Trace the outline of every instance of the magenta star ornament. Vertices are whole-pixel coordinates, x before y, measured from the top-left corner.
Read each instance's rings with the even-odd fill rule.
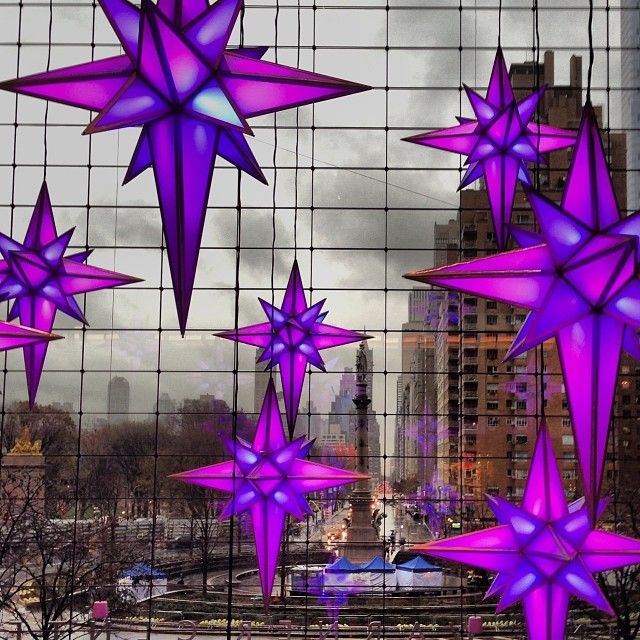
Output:
[[[531,309],[506,357],[517,356],[552,337],[557,340],[587,504],[593,518],[600,493],[615,386],[622,348],[635,357],[640,356],[636,332],[640,325],[640,289],[638,245],[640,237],[640,212],[621,219],[593,109],[588,104],[584,110],[561,204],[557,204],[529,189],[527,195],[542,231],[542,236],[515,230],[515,237],[525,244],[519,249],[454,265],[406,274],[408,278],[494,299]]]
[[[272,379],[268,385],[253,441],[249,443],[240,438],[233,441],[225,438],[225,446],[234,459],[171,476],[185,482],[233,494],[220,516],[224,519],[249,511],[252,523],[261,586],[265,607],[269,606],[287,514],[299,520],[312,511],[305,498],[305,494],[353,483],[369,477],[350,471],[305,460],[313,444],[302,438],[287,442],[274,385]]]
[[[306,368],[310,364],[324,371],[324,362],[319,352],[324,349],[367,339],[371,337],[357,332],[332,326],[324,323],[326,313],[322,309],[326,300],[322,300],[308,307],[297,261],[294,262],[281,307],[277,308],[263,299],[258,299],[268,319],[268,322],[216,334],[222,337],[258,347],[264,349],[258,362],[267,362],[267,368],[271,368],[278,364],[282,385],[287,423],[291,434],[296,421]]]
[[[86,319],[73,295],[139,282],[137,278],[84,264],[91,252],[85,251],[65,256],[74,228],[58,236],[46,182],[43,184],[22,244],[0,232],[0,254],[3,258],[0,262],[0,301],[15,300],[9,311],[9,320],[18,318],[22,324],[45,334],[50,334],[58,309],[86,325]],[[30,407],[34,405],[49,342],[40,340],[35,344],[26,343],[23,348]]]
[[[406,141],[465,155],[467,168],[458,189],[464,188],[481,177],[485,180],[497,243],[500,249],[506,247],[516,187],[518,179],[527,185],[531,184],[527,163],[544,163],[543,154],[573,145],[576,133],[533,122],[539,100],[543,95],[545,87],[517,102],[514,96],[502,51],[498,47],[485,99],[465,85],[465,89],[476,119],[459,118],[459,125],[406,138]]]
[[[218,155],[262,182],[266,180],[244,136],[252,133],[247,118],[363,91],[370,87],[261,60],[267,48],[225,49],[242,6],[242,0],[219,0],[210,6],[207,0],[143,0],[140,8],[124,0],[100,0],[101,5],[123,48],[123,55],[17,79],[0,84],[1,88],[98,112],[86,134],[141,125],[142,131],[125,179],[125,183],[153,165],[180,328],[185,333],[215,160]]]
[[[561,476],[555,459],[551,440],[546,424],[541,424],[521,506],[516,506],[500,497],[487,496],[487,500],[498,521],[498,526],[413,547],[413,551],[481,568],[497,574],[486,596],[500,595],[498,612],[519,601],[523,602],[530,640],[561,640],[564,636],[570,596],[575,596],[610,615],[615,614],[592,574],[640,563],[640,541],[614,533],[596,529],[592,526],[586,505],[582,500],[567,506]]]

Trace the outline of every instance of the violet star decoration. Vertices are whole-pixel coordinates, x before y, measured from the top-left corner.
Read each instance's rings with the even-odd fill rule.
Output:
[[[234,459],[228,461],[177,474],[172,477],[200,486],[233,494],[220,516],[224,519],[249,511],[252,522],[261,587],[265,606],[269,606],[287,513],[299,520],[312,511],[303,494],[353,483],[369,477],[350,471],[331,467],[306,460],[313,443],[300,438],[287,442],[273,382],[270,380],[259,417],[253,442],[249,443],[240,438],[233,441],[225,438],[225,446]]]
[[[46,182],[43,183],[23,244],[0,232],[0,254],[3,259],[0,263],[0,301],[16,300],[9,310],[9,320],[18,318],[22,324],[47,334],[51,331],[57,311],[60,310],[76,320],[86,324],[84,315],[73,295],[129,284],[140,280],[133,277],[84,264],[91,252],[85,251],[65,256],[74,228],[58,236]],[[26,343],[23,347],[29,402],[33,408],[48,347],[48,342],[38,341],[38,345]]]
[[[519,179],[526,185],[531,184],[527,164],[544,162],[543,154],[574,145],[576,133],[533,122],[537,106],[544,93],[544,87],[516,103],[502,51],[498,47],[485,99],[465,85],[465,90],[477,119],[459,118],[460,125],[406,138],[407,141],[465,155],[467,168],[459,187],[464,188],[484,175],[497,243],[501,250],[506,246],[516,186]]]
[[[500,595],[498,612],[519,601],[523,602],[530,640],[559,640],[564,637],[570,596],[575,596],[610,615],[615,614],[592,574],[640,563],[640,541],[621,535],[596,529],[592,526],[586,505],[581,501],[567,505],[559,469],[555,459],[550,436],[546,424],[541,425],[521,506],[517,507],[501,497],[487,496],[487,500],[499,523],[497,527],[431,542],[411,549],[421,553],[478,567],[497,574],[486,596]]]
[[[453,265],[406,274],[408,278],[486,297],[531,309],[506,357],[513,358],[552,337],[556,338],[566,388],[586,501],[593,518],[600,493],[615,386],[622,348],[635,357],[640,358],[637,331],[640,326],[640,289],[638,244],[640,237],[640,212],[621,219],[593,109],[585,105],[561,205],[556,204],[536,192],[528,191],[527,195],[542,231],[541,236],[514,229],[514,237],[525,245],[520,249]]]
[[[126,0],[99,0],[123,48],[124,55],[21,78],[0,84],[0,88],[99,112],[85,132],[92,133],[141,125],[142,131],[125,179],[125,184],[153,165],[180,328],[185,333],[215,159],[219,156],[261,181],[267,182],[243,135],[252,133],[247,118],[363,91],[370,87],[261,60],[267,48],[225,49],[242,6],[242,0],[219,0],[210,6],[207,0],[159,0],[158,4],[143,0],[140,9]]]
[[[268,319],[268,322],[219,333],[218,336],[255,346],[264,349],[258,362],[267,362],[268,369],[278,365],[282,384],[287,422],[291,434],[296,421],[306,368],[310,364],[324,371],[324,362],[318,351],[328,348],[368,339],[369,336],[353,331],[332,326],[324,323],[326,312],[321,312],[326,300],[322,300],[308,307],[298,265],[296,260],[293,265],[282,303],[279,309],[262,299],[258,299]]]

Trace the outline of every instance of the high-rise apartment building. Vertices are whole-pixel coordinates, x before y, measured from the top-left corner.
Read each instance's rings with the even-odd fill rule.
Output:
[[[627,141],[627,176],[628,208],[633,211],[640,209],[640,93],[638,89],[640,85],[640,57],[637,50],[640,46],[640,0],[621,0],[620,10],[621,40],[621,86],[622,124],[626,131]]]
[[[467,518],[479,520],[489,516],[483,497],[485,493],[517,498],[522,495],[543,409],[540,398],[544,396],[544,409],[568,495],[577,494],[580,485],[575,458],[575,447],[556,347],[552,340],[544,344],[544,355],[539,348],[504,363],[507,350],[526,316],[525,310],[470,295],[445,292],[440,301],[435,347],[437,430],[437,458],[433,486],[444,496],[461,486],[460,504]],[[581,58],[573,56],[570,61],[570,82],[567,86],[554,85],[554,53],[546,52],[538,70],[533,61],[511,65],[510,76],[517,100],[523,97],[538,85],[548,85],[538,110],[541,121],[562,128],[577,129],[580,120],[583,101]],[[461,211],[457,220],[445,225],[438,225],[435,262],[439,265],[486,255],[496,250],[486,191],[482,182],[478,187],[461,191]],[[572,149],[550,153],[547,164],[534,171],[534,178],[543,194],[555,201],[560,201]],[[624,135],[612,132],[606,139],[615,188],[621,208],[625,209],[626,197],[625,168],[626,164]],[[523,192],[518,190],[512,218],[514,224],[533,227],[535,220]],[[595,110],[601,122],[601,110]]]
[[[400,483],[407,489],[419,491],[432,482],[435,460],[435,421],[436,403],[434,334],[432,330],[432,322],[438,312],[438,302],[442,296],[442,292],[416,287],[409,293],[408,306],[408,321],[402,325],[402,348],[401,371],[397,383],[396,435],[394,453],[394,464],[393,482]]]

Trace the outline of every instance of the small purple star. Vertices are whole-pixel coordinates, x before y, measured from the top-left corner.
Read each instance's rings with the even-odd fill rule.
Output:
[[[521,180],[526,186],[531,184],[527,163],[544,163],[543,154],[574,145],[576,133],[533,122],[538,103],[544,92],[544,87],[519,102],[515,100],[502,50],[498,47],[485,99],[465,85],[465,89],[477,120],[459,117],[460,125],[410,137],[406,141],[457,153],[467,156],[467,169],[458,189],[462,189],[484,175],[498,247],[502,249],[506,246],[517,181]]]
[[[61,235],[57,233],[47,186],[43,183],[23,244],[0,232],[0,253],[4,260],[0,261],[0,301],[16,300],[9,312],[9,320],[18,318],[22,324],[48,334],[52,329],[56,313],[58,309],[84,324],[88,323],[73,295],[129,284],[141,281],[136,278],[85,264],[91,250],[64,256],[72,236],[74,229],[69,230]],[[34,405],[49,343],[38,341],[38,344],[24,345],[24,357],[30,407]]]
[[[270,380],[257,425],[253,443],[249,443],[240,438],[233,441],[225,438],[225,446],[234,459],[228,461],[177,474],[173,477],[189,483],[233,494],[219,518],[223,519],[249,511],[252,520],[261,585],[265,606],[269,606],[287,513],[299,520],[312,511],[303,494],[353,483],[369,477],[351,471],[335,468],[305,460],[313,444],[302,438],[287,442],[273,381]]]
[[[297,261],[293,265],[280,310],[261,298],[260,303],[269,321],[268,322],[216,334],[222,337],[258,347],[263,349],[259,362],[268,362],[268,369],[278,364],[282,384],[288,428],[292,431],[295,424],[307,365],[310,364],[324,371],[324,362],[318,351],[329,348],[368,339],[364,334],[324,324],[326,313],[321,311],[326,300],[322,300],[308,307]]]

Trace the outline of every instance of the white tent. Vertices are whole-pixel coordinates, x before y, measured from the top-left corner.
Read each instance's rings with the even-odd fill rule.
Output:
[[[138,602],[153,597],[161,595],[167,592],[167,578],[165,573],[146,564],[141,562],[126,570],[120,573],[118,579],[117,591],[121,593],[128,593]]]
[[[368,591],[395,590],[396,586],[396,566],[385,561],[379,556],[377,556],[370,561],[359,566],[359,570],[360,578],[364,584],[368,584]]]
[[[437,588],[443,586],[443,572],[442,568],[430,563],[420,556],[417,556],[402,564],[396,566],[397,585],[400,590],[417,590],[429,588]]]

